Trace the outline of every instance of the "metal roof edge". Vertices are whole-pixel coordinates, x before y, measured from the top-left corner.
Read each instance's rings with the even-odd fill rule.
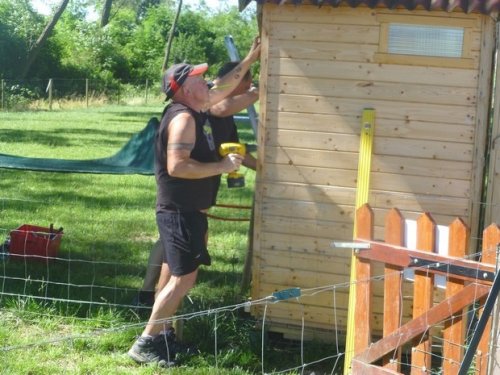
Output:
[[[401,7],[411,10],[421,8],[430,11],[443,11],[450,12],[460,10],[466,13],[474,13],[491,14],[496,18],[497,14],[500,9],[500,0],[306,0],[239,0],[239,7],[240,11],[244,10],[249,3],[255,1],[259,4],[272,3],[280,5],[285,4],[293,4],[297,6],[304,4],[313,5],[320,7],[328,5],[333,7],[337,7],[344,4],[354,8],[363,5],[373,8],[378,7],[385,7],[389,9],[393,9]]]

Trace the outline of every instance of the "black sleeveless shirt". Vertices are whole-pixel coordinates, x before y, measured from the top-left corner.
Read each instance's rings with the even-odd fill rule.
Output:
[[[167,149],[168,125],[176,115],[183,113],[188,113],[195,119],[196,133],[195,145],[189,157],[200,162],[214,162],[219,160],[218,153],[212,134],[212,129],[206,114],[197,112],[182,104],[172,102],[166,108],[156,135],[155,146],[155,174],[157,185],[157,195],[156,212],[169,211],[191,212],[209,208],[213,205],[213,199],[217,186],[218,176],[196,179],[187,179],[170,176],[167,171]]]

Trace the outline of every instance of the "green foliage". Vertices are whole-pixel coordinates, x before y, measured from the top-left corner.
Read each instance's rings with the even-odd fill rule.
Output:
[[[5,78],[13,78],[20,74],[20,71],[25,60],[27,52],[36,38],[39,31],[41,31],[42,22],[42,18],[35,13],[27,1],[22,1],[0,0],[0,77]]]
[[[103,79],[106,83],[112,83],[116,80],[129,78],[129,62],[123,51],[123,45],[130,36],[135,26],[135,14],[129,10],[121,12],[115,23],[102,29],[95,23],[89,23],[71,13],[64,14],[57,26],[54,38],[62,50],[62,63],[66,72],[73,72],[72,76]],[[121,32],[117,30],[127,30]]]
[[[141,0],[137,11],[137,17],[138,21],[142,20],[145,15],[150,8],[155,7],[161,4],[161,0]]]
[[[171,25],[175,16],[175,12],[170,8],[163,6],[149,8],[145,14],[141,23],[137,25],[134,35],[125,46],[127,55],[131,66],[130,76],[137,78],[154,80],[158,81],[161,75],[161,69],[164,57],[165,45]]]
[[[26,78],[57,78],[62,79],[87,78],[104,80],[107,85],[117,85],[134,80],[147,80],[159,82],[168,39],[177,8],[178,1],[144,0],[140,1],[124,0],[114,2],[110,22],[106,27],[101,28],[99,21],[88,20],[89,6],[95,6],[98,13],[104,2],[97,0],[73,0],[67,7]],[[228,6],[221,12],[209,12],[202,1],[195,10],[185,6],[182,10],[174,35],[169,64],[186,61],[193,63],[208,62],[210,66],[208,76],[213,76],[220,66],[228,59],[223,36],[232,35],[242,55],[246,53],[257,30],[255,20],[233,7]],[[19,77],[29,50],[51,17],[38,14],[32,9],[29,0],[0,0],[0,77],[14,79]]]
[[[5,107],[11,110],[23,110],[28,108],[30,103],[34,100],[38,99],[40,95],[39,90],[33,89],[17,84],[15,84],[4,87],[4,103]]]
[[[221,12],[215,14],[207,20],[209,29],[215,30],[216,35],[213,41],[213,53],[211,63],[212,67],[210,71],[214,76],[217,71],[225,62],[229,60],[226,48],[224,42],[224,37],[228,35],[232,36],[236,45],[239,49],[240,57],[243,58],[245,53],[247,52],[251,45],[254,37],[258,34],[256,19],[248,19],[245,15],[240,13],[234,6],[227,12]],[[254,71],[254,77],[259,71]]]

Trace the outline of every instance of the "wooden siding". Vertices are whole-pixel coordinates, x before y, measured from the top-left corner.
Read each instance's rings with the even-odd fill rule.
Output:
[[[415,218],[422,212],[430,212],[437,223],[447,225],[458,215],[475,230],[477,226],[481,186],[483,141],[485,134],[492,57],[493,21],[488,17],[476,14],[339,7],[299,6],[264,4],[263,9],[259,141],[255,217],[252,298],[258,299],[289,286],[316,287],[349,281],[350,251],[330,248],[332,240],[352,240],[361,115],[364,108],[375,108],[376,120],[369,203],[380,218],[391,208],[397,206],[406,218]],[[380,22],[395,15],[408,16],[415,22],[420,17],[435,19],[436,25],[443,25],[443,20],[464,21],[471,29],[469,57],[474,61],[471,68],[423,66],[413,65],[408,57],[408,64],[379,64],[374,57],[379,50]],[[331,295],[315,297],[310,310],[297,307],[294,303],[278,304],[267,309],[267,318],[277,324],[300,325],[302,313],[315,328],[332,329]],[[348,288],[338,291],[338,304],[342,312],[336,324],[344,325]],[[382,222],[375,222],[375,237],[382,237]],[[257,307],[253,313],[262,317],[263,310]],[[374,311],[374,327],[381,311]]]

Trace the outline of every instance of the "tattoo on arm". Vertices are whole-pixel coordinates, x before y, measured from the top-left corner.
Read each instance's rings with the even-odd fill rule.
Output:
[[[238,79],[240,78],[241,69],[242,71],[241,67],[237,66],[235,69],[234,76],[237,80]]]
[[[191,151],[193,149],[194,145],[193,143],[169,143],[167,146],[167,150],[187,150]]]

